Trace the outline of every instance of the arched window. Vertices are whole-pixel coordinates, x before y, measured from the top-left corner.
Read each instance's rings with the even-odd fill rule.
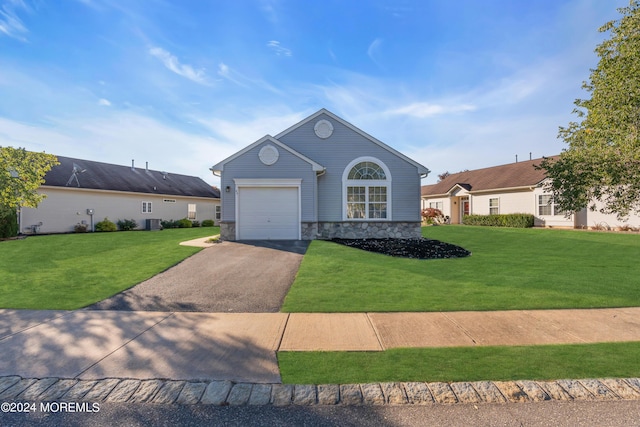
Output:
[[[391,202],[391,178],[388,168],[380,160],[369,157],[363,157],[354,160],[346,167],[343,176],[344,220],[390,220],[391,212],[390,208]]]
[[[373,162],[366,161],[356,164],[350,171],[347,179],[361,179],[382,180],[386,180],[386,175],[383,169],[377,164]]]

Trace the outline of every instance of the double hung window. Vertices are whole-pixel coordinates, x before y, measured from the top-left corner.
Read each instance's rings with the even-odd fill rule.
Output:
[[[499,214],[499,198],[490,198],[489,201],[489,214],[491,215],[495,215]]]
[[[362,159],[362,161],[356,161],[348,166],[346,176],[344,180],[344,187],[346,198],[346,219],[351,220],[386,220],[390,219],[390,178],[388,172],[381,162],[371,159]]]
[[[561,211],[558,206],[554,203],[551,195],[538,195],[538,215],[543,216],[559,216],[567,214],[565,211]]]

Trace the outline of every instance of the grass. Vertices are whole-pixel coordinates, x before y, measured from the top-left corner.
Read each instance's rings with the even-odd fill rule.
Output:
[[[325,241],[312,241],[281,311],[287,312],[365,312],[542,309],[640,306],[640,236],[633,234],[583,232],[573,230],[517,229],[461,226],[424,227],[423,234],[427,237],[459,245],[471,251],[473,256],[457,259],[423,260],[396,258],[355,249]]]
[[[27,309],[77,309],[101,300],[124,290],[161,272],[199,251],[202,248],[179,246],[178,242],[218,234],[219,227],[208,228],[170,229],[159,232],[139,232],[141,231],[35,236],[26,239],[0,242],[0,308]]]
[[[278,352],[278,359],[283,383],[304,384],[359,383],[403,381],[448,382],[494,380],[548,380],[565,378],[640,377],[640,342],[567,345],[497,347],[469,347],[402,349],[393,349],[382,352]]]

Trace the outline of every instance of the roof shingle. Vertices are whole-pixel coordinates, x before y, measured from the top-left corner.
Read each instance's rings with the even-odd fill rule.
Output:
[[[429,196],[446,194],[457,184],[471,192],[489,190],[534,186],[538,184],[546,178],[546,174],[544,170],[538,170],[533,166],[541,163],[542,159],[530,160],[503,165],[452,174],[435,184],[422,186],[421,191],[421,196]]]
[[[51,186],[105,190],[168,195],[220,198],[219,190],[214,188],[198,177],[176,174],[141,168],[136,168],[93,161],[57,156],[60,164],[52,168],[45,176],[45,185]],[[76,174],[77,182],[75,178],[70,181],[75,165],[85,172]]]

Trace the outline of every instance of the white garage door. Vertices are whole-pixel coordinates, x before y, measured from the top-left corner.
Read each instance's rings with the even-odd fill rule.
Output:
[[[237,239],[242,240],[268,239],[273,240],[299,240],[300,224],[298,194],[298,187],[238,187],[238,208]]]

